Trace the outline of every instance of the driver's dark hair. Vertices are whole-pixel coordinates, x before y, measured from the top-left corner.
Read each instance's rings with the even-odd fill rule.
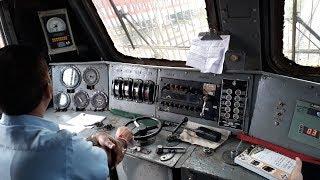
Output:
[[[29,46],[19,45],[9,45],[0,49],[0,111],[6,114],[11,115],[17,115],[28,114],[37,107],[40,103],[43,97],[45,89],[48,84],[48,78],[47,74],[48,70],[47,64],[38,51],[33,48]]]

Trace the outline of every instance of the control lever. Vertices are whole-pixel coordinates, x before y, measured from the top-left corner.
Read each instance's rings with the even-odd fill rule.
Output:
[[[195,132],[195,133],[197,136],[202,138],[208,140],[215,142],[219,142],[221,140],[221,136],[222,136],[220,132],[215,131],[205,127],[199,127],[196,129],[185,128],[188,130]]]
[[[204,114],[206,110],[207,112],[208,108],[206,108],[206,105],[209,98],[208,99],[208,95],[204,95],[206,96],[203,96],[203,100],[204,102],[203,103],[202,110],[200,114],[201,119],[203,116],[204,118]]]
[[[188,122],[188,118],[186,116],[177,126],[167,138],[167,141],[171,142],[177,139],[176,135],[175,134],[178,130],[184,123]]]
[[[157,154],[159,155],[163,154],[166,149],[167,152],[165,153],[179,153],[177,152],[181,153],[185,153],[186,152],[186,148],[184,147],[165,147],[161,145],[158,145],[156,151]]]

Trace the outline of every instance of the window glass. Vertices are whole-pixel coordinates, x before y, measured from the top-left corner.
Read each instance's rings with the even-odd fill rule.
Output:
[[[2,36],[2,33],[0,33],[0,48],[4,47],[5,45],[4,40]]]
[[[140,58],[151,58],[186,61],[186,52],[189,50],[191,41],[201,32],[209,31],[205,0],[92,0],[95,6],[99,15],[103,22],[117,50],[124,55]],[[128,34],[125,33],[127,29]]]
[[[311,66],[315,67],[320,66],[320,7],[320,0],[285,0],[283,36],[283,54],[289,59],[290,59],[298,64],[306,66]]]

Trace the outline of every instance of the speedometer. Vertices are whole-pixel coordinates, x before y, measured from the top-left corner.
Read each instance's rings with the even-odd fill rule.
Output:
[[[47,31],[50,33],[54,33],[64,31],[66,30],[66,24],[64,20],[58,17],[53,17],[49,19],[46,24]]]

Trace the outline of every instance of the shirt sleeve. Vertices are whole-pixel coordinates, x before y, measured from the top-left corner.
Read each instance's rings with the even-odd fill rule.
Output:
[[[69,146],[67,157],[68,157],[67,163],[67,167],[69,174],[70,179],[89,179],[106,180],[109,174],[107,155],[103,149],[98,147],[92,146],[92,143],[87,141],[80,137],[73,135],[71,138],[71,146]]]

